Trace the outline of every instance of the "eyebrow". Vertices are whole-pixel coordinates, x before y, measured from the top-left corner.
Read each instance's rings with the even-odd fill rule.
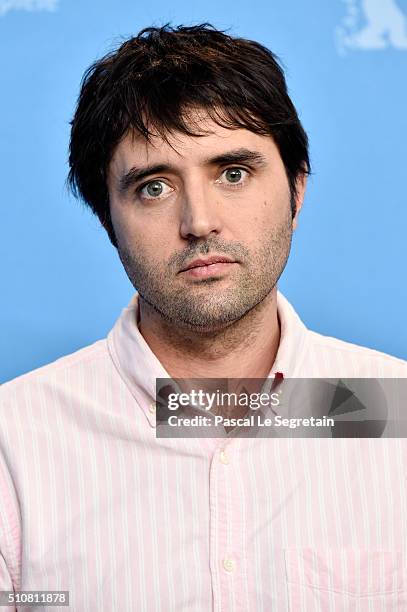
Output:
[[[267,161],[264,155],[256,151],[245,148],[239,148],[211,157],[205,159],[204,164],[208,166],[222,165],[243,163],[250,164],[259,168],[265,166]],[[119,178],[118,183],[118,190],[120,194],[124,194],[135,184],[139,182],[148,176],[161,173],[176,171],[175,167],[168,164],[153,164],[153,165],[141,167],[133,167]]]

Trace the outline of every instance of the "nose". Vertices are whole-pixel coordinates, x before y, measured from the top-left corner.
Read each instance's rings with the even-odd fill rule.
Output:
[[[220,213],[220,205],[214,193],[210,193],[210,187],[197,180],[196,180],[184,186],[184,190],[180,222],[180,233],[183,238],[189,240],[195,238],[205,238],[214,232],[218,233],[222,230],[222,225]]]

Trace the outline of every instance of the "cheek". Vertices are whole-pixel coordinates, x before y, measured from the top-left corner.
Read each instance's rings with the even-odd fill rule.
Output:
[[[123,215],[115,221],[114,226],[117,230],[116,234],[119,245],[136,260],[148,267],[160,267],[162,263],[167,261],[176,248],[172,233],[169,229],[168,225],[155,219],[136,217],[133,215]]]
[[[261,215],[262,220],[267,227],[277,226],[281,224],[291,210],[291,201],[290,192],[288,184],[280,184],[277,190],[276,185],[273,193],[264,194],[262,200],[262,204],[259,208],[259,212]]]
[[[149,232],[148,224],[138,216],[135,213],[129,205],[124,205],[112,204],[111,209],[111,216],[116,235],[119,241],[123,246],[140,248]]]

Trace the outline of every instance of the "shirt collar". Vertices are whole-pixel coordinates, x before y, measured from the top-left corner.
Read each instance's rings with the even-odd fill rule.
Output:
[[[150,410],[151,403],[155,403],[156,385],[156,378],[170,378],[170,376],[144,339],[140,332],[137,324],[138,314],[138,294],[135,293],[127,307],[123,309],[121,314],[107,337],[108,350],[119,373],[144,412],[150,424],[155,427],[156,419],[154,411]],[[306,351],[306,343],[307,329],[291,305],[281,292],[277,291],[277,311],[281,328],[280,343],[274,364],[269,374],[270,386],[282,375],[286,378],[292,378],[300,376],[301,367]],[[262,388],[266,392],[267,386]]]

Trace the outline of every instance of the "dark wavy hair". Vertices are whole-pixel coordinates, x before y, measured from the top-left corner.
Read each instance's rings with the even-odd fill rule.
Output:
[[[273,137],[283,161],[290,188],[292,212],[295,213],[296,180],[301,173],[310,174],[308,139],[287,90],[284,74],[275,55],[267,48],[255,41],[230,36],[207,23],[198,25],[173,27],[169,25],[145,28],[90,66],[83,76],[77,105],[71,125],[68,184],[75,196],[80,196],[102,223],[113,245],[118,247],[111,219],[106,178],[107,170],[116,146],[129,130],[134,130],[149,140],[152,134],[159,134],[167,143],[170,132],[177,131],[193,136],[205,135],[188,122],[187,111],[192,108],[204,109],[217,125],[231,129],[244,128],[260,135],[269,135]]]

